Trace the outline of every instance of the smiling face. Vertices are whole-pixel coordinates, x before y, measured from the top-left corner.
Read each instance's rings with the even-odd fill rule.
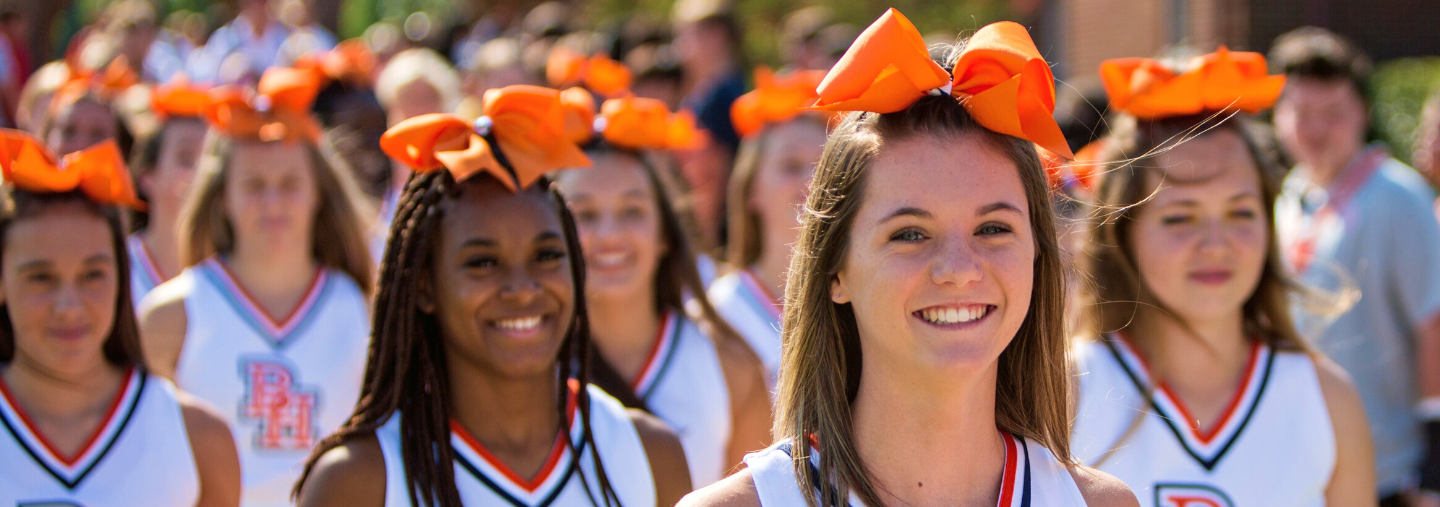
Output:
[[[583,248],[587,270],[586,290],[589,295],[625,297],[645,292],[653,283],[661,260],[667,250],[661,231],[661,220],[655,193],[640,161],[630,155],[613,152],[592,154],[593,168],[564,172],[559,179],[560,188],[575,217]]]
[[[1025,192],[1016,165],[976,133],[940,138],[923,135],[884,144],[867,171],[863,200],[855,215],[843,264],[831,290],[832,301],[853,306],[866,370],[875,364],[898,369],[922,367],[934,370],[991,368],[1024,322],[1030,305],[1037,249]]]
[[[119,285],[117,259],[108,222],[82,205],[74,203],[50,204],[37,216],[16,220],[9,228],[4,239],[3,261],[0,265],[0,289],[13,329],[16,357],[57,373],[87,372],[105,361],[102,348],[114,325]]]
[[[268,248],[310,248],[308,244],[319,203],[319,194],[312,159],[304,144],[279,142],[267,143],[238,141],[234,143],[229,167],[225,176],[224,201],[227,216],[234,231],[236,244],[263,245]]]
[[[806,193],[825,143],[826,133],[822,123],[806,118],[799,118],[791,121],[767,127],[765,134],[767,138],[766,146],[759,158],[754,179],[750,185],[750,195],[745,204],[759,216],[763,244],[776,243],[775,248],[782,248],[793,243],[798,235],[799,219],[799,207],[804,204]]]
[[[1269,241],[1269,219],[1262,190],[1259,171],[1241,135],[1230,129],[1220,129],[1178,145],[1158,156],[1154,164],[1163,169],[1148,171],[1148,189],[1161,188],[1135,214],[1128,238],[1142,280],[1159,301],[1182,318],[1192,322],[1237,315],[1255,291],[1264,268]]]
[[[544,191],[533,189],[512,194],[492,178],[480,176],[460,184],[457,196],[442,203],[443,216],[432,261],[434,268],[433,307],[443,335],[446,353],[499,376],[518,377],[554,374],[557,355],[575,311],[575,290],[570,257],[556,203]]]
[[[58,154],[63,155],[88,148],[108,139],[114,139],[117,134],[114,114],[109,108],[89,98],[79,100],[63,110],[54,120],[45,140],[47,145]]]

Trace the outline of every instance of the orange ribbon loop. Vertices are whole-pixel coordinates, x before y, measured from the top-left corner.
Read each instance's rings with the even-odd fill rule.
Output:
[[[606,100],[601,108],[600,121],[597,126],[606,141],[618,147],[635,150],[648,149],[694,149],[700,140],[693,115],[688,112],[671,114],[664,102],[656,99],[631,97]]]
[[[356,38],[340,42],[333,49],[326,51],[319,50],[307,52],[296,59],[293,67],[309,70],[325,78],[355,86],[370,86],[378,64],[375,54],[363,40]]]
[[[5,181],[22,190],[39,193],[64,193],[78,189],[95,202],[106,205],[124,206],[143,211],[147,207],[138,198],[118,146],[114,140],[108,140],[83,150],[68,154],[58,160],[36,137],[22,131],[10,129],[0,129],[0,173]]]
[[[380,140],[380,146],[387,155],[422,173],[445,167],[456,181],[462,181],[480,172],[488,173],[513,191],[528,187],[546,172],[563,168],[589,167],[590,161],[566,133],[567,108],[558,90],[528,85],[514,85],[486,91],[483,102],[484,116],[472,124],[454,115],[441,113],[422,115],[403,121],[387,130]],[[493,136],[514,171],[513,177],[498,161],[485,135]]]
[[[731,111],[732,124],[741,137],[750,137],[757,133],[767,124],[782,123],[788,121],[816,103],[818,95],[815,91],[825,77],[825,71],[811,70],[795,71],[778,77],[767,67],[761,66],[755,70],[755,89],[741,96],[732,104]]]
[[[110,101],[139,82],[139,78],[130,67],[127,59],[123,54],[115,58],[103,69],[99,72],[74,65],[70,65],[71,72],[68,81],[57,90],[50,103],[53,112],[73,103],[93,91],[100,100]]]
[[[151,100],[152,108],[155,112],[163,117],[171,118],[176,117],[202,117],[209,106],[211,99],[208,88],[192,85],[188,77],[181,74],[166,84],[155,86],[151,91]]]
[[[1144,58],[1128,58],[1107,60],[1100,65],[1101,77],[1113,107],[1142,119],[1156,119],[1210,112],[1241,111],[1253,113],[1268,109],[1278,98],[1285,84],[1285,75],[1268,75],[1265,56],[1251,52],[1232,52],[1222,45],[1216,52],[1193,58],[1187,65],[1189,70],[1177,74],[1158,61]]]
[[[211,90],[211,102],[205,113],[206,119],[218,130],[235,138],[252,139],[266,142],[283,140],[290,143],[299,140],[318,142],[321,135],[320,125],[310,114],[310,108],[320,88],[320,79],[313,71],[305,69],[273,67],[265,71],[254,94],[232,85]]]
[[[629,70],[623,63],[616,61],[600,52],[588,58],[570,49],[563,47],[557,47],[551,51],[546,67],[546,76],[550,86],[559,87],[581,84],[595,93],[606,96],[614,96],[628,89],[632,82],[632,76]]]
[[[1012,22],[996,22],[981,28],[970,38],[950,74],[932,59],[919,32],[901,13],[891,8],[861,34],[816,90],[820,98],[814,108],[829,111],[859,111],[891,113],[903,110],[927,94],[946,93],[956,98],[979,124],[993,131],[1031,141],[1065,158],[1073,157],[1053,117],[1054,103],[1054,77],[1024,27]]]

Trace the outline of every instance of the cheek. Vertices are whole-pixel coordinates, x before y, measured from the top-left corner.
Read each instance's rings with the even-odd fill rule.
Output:
[[[1186,233],[1167,229],[1153,224],[1146,224],[1132,231],[1132,244],[1136,262],[1142,277],[1150,285],[1166,285],[1172,278],[1177,279],[1185,273],[1184,265],[1187,259],[1187,251],[1193,242]]]

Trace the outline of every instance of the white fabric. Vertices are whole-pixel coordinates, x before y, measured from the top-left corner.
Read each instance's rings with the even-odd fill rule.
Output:
[[[164,282],[161,274],[149,253],[148,249],[137,235],[132,234],[126,238],[127,249],[130,261],[130,279],[132,295],[132,303],[138,311],[141,302],[145,296],[157,286]]]
[[[1107,450],[1115,450],[1097,466],[1128,484],[1145,507],[1321,506],[1335,463],[1335,440],[1327,408],[1321,392],[1312,359],[1303,353],[1273,351],[1270,347],[1257,345],[1252,354],[1251,367],[1235,398],[1233,408],[1206,432],[1195,429],[1195,423],[1181,403],[1163,388],[1155,391],[1153,408],[1147,406],[1140,386],[1151,383],[1142,361],[1124,341],[1113,337],[1107,343],[1082,343],[1076,353],[1079,366],[1080,396],[1077,420],[1072,437],[1072,451],[1083,463],[1094,465]],[[1135,422],[1137,411],[1145,411],[1139,427],[1122,443],[1119,437]],[[1188,504],[1180,500],[1187,498],[1203,498]]]
[[[459,433],[452,433],[451,442],[456,458],[454,474],[461,502],[470,506],[590,507],[605,504],[601,498],[593,448],[583,448],[578,459],[559,439],[547,467],[529,480],[518,477],[503,464],[494,459],[474,440]],[[650,507],[656,504],[655,489],[647,456],[635,427],[621,404],[594,386],[587,386],[591,402],[591,431],[613,491],[624,507]],[[408,494],[408,480],[404,471],[400,428],[401,416],[395,413],[376,432],[386,467],[385,507],[407,507],[412,505]],[[571,438],[578,447],[582,430],[571,404]]]
[[[1027,441],[1022,437],[1002,433],[1006,444],[1007,453],[997,507],[1085,507],[1085,502],[1068,469],[1040,444]],[[801,486],[795,473],[790,441],[784,441],[765,450],[747,455],[744,460],[751,473],[762,507],[808,507],[804,496],[808,494],[819,501],[819,490],[813,485]],[[849,506],[856,507],[866,505],[852,492],[848,500]],[[818,464],[818,452],[812,446],[810,454],[812,472]]]
[[[718,314],[730,324],[745,340],[760,359],[766,371],[766,384],[773,397],[781,361],[781,349],[780,316],[779,310],[761,284],[747,270],[737,270],[728,273],[715,280],[708,290],[708,295]]]
[[[729,390],[714,343],[695,323],[672,312],[667,317],[647,362],[631,384],[637,396],[645,402],[647,408],[670,427],[680,438],[689,466],[692,483],[697,489],[722,479],[731,464],[725,462],[727,449],[731,436],[733,418]]]
[[[356,284],[340,271],[321,269],[310,291],[290,317],[279,323],[263,313],[214,257],[185,271],[170,282],[183,285],[188,326],[176,375],[180,387],[220,408],[232,431],[240,452],[244,506],[289,505],[289,493],[313,444],[343,424],[352,412],[359,395],[368,346],[369,322],[366,300]]]
[[[33,428],[1,381],[4,396],[0,398],[0,506],[43,505],[76,505],[130,507],[192,507],[199,498],[199,476],[174,386],[165,380],[132,369],[93,441],[69,461],[59,456]]]

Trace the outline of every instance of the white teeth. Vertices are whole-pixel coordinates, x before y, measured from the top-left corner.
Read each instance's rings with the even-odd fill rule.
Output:
[[[604,267],[609,267],[622,264],[627,259],[627,254],[623,253],[609,253],[605,254],[595,255],[596,265]]]
[[[989,310],[989,306],[971,306],[963,308],[929,308],[921,311],[921,315],[923,319],[929,322],[942,325],[974,321],[986,315]]]
[[[513,331],[528,331],[537,328],[543,320],[541,316],[497,320],[494,325],[502,330]]]

